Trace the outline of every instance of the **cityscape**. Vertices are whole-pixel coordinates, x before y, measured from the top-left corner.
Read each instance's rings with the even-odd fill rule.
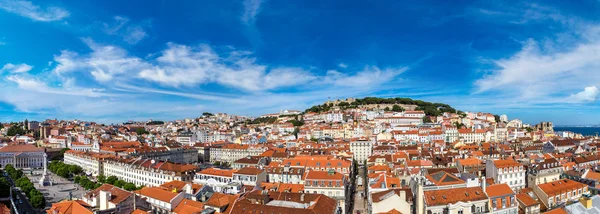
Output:
[[[0,85],[0,214],[369,214],[600,214],[600,106],[598,102],[600,82],[600,1],[466,1],[312,1],[238,0],[208,1],[122,1],[0,0]]]

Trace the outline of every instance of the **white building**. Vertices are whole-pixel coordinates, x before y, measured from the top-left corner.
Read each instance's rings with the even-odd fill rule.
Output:
[[[196,173],[194,179],[194,183],[200,184],[212,187],[215,192],[220,192],[228,194],[237,194],[240,190],[242,186],[237,183],[233,183],[233,176],[234,170],[226,170],[214,168],[208,168]]]
[[[177,192],[168,191],[162,188],[158,187],[145,187],[145,188],[135,191],[135,194],[141,197],[146,198],[146,201],[151,205],[153,213],[170,213],[178,206],[181,201],[185,199],[183,192],[175,193]]]
[[[523,165],[513,160],[486,160],[486,178],[493,178],[495,183],[507,183],[515,192],[525,187],[525,183],[526,179],[525,170]]]
[[[325,171],[312,171],[308,170],[305,175],[305,185],[304,183],[306,193],[315,193],[323,194],[335,199],[342,200],[345,198],[345,187],[346,177],[344,174],[338,173],[333,170]]]
[[[111,158],[115,156],[107,154],[88,152],[69,150],[64,153],[64,163],[74,165],[80,166],[84,172],[88,175],[98,176],[98,175],[102,174],[103,167],[102,162],[105,158]]]
[[[173,180],[184,181],[192,181],[196,171],[197,171],[197,167],[192,165],[174,164],[176,163],[157,161],[146,159],[137,158],[135,159],[108,159],[103,162],[103,173],[106,177],[115,176],[127,182],[133,183],[137,186],[146,186],[150,187],[155,186],[159,186],[165,183]]]
[[[177,135],[176,140],[177,142],[183,144],[181,145],[186,145],[191,146],[195,144],[198,141],[197,134],[192,132],[187,132],[183,133],[179,133],[181,134]]]
[[[373,145],[372,141],[366,138],[360,138],[358,139],[352,139],[350,143],[350,150],[353,154],[355,159],[360,163],[361,163],[365,160],[367,160],[372,154],[372,149]]]
[[[43,148],[39,148],[32,145],[9,145],[0,148],[0,165],[3,167],[9,164],[13,165],[16,168],[38,168],[43,167],[44,157],[45,152]]]
[[[210,161],[213,162],[217,161],[226,162],[232,163],[239,159],[244,158],[250,156],[257,156],[261,154],[268,149],[266,148],[268,147],[260,146],[241,145],[237,144],[227,144],[220,147],[210,147]]]
[[[234,172],[233,175],[233,180],[234,182],[238,182],[246,186],[260,186],[261,183],[267,181],[267,173],[263,170],[255,168],[250,167],[246,167]]]

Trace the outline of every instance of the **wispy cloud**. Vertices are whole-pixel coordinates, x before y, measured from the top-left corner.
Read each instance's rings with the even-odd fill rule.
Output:
[[[243,13],[241,17],[241,21],[246,24],[254,24],[256,20],[256,16],[257,16],[261,9],[261,5],[266,0],[244,0],[243,5],[244,9]]]
[[[112,23],[102,23],[103,28],[104,32],[110,35],[115,35],[119,36],[126,42],[130,44],[136,44],[148,36],[148,34],[144,28],[140,25],[131,23],[129,18],[122,16],[115,16]]]
[[[598,36],[600,25],[587,23],[575,17],[569,17],[560,13],[554,9],[537,5],[530,5],[526,11],[530,16],[522,23],[527,23],[533,20],[544,20],[553,25],[559,25],[555,28],[566,30],[553,37],[548,35],[543,39],[537,39],[531,38],[524,42],[520,51],[505,58],[482,60],[491,64],[494,68],[475,82],[476,93],[499,94],[512,96],[514,101],[518,101],[522,103],[574,103],[595,101],[598,95],[598,90],[596,86],[600,85],[600,76],[596,75],[600,67],[600,36]],[[565,32],[571,35],[569,39],[561,39]],[[582,86],[586,86],[582,91]]]
[[[31,1],[17,0],[0,0],[0,9],[26,17],[36,21],[41,21],[46,22],[62,20],[70,15],[68,11],[62,8],[50,6],[45,8],[38,5],[34,5]]]
[[[18,64],[6,63],[0,70],[0,72],[7,71],[13,73],[24,73],[29,71],[34,67],[27,64],[21,63],[23,64]]]

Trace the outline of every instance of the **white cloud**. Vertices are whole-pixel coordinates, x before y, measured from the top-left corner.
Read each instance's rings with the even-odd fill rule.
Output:
[[[147,32],[146,32],[142,26],[134,24],[130,24],[129,18],[121,16],[115,16],[113,23],[103,23],[104,32],[110,35],[116,35],[121,37],[126,42],[130,44],[136,44],[148,36]]]
[[[7,71],[13,73],[24,73],[29,71],[34,67],[23,63],[22,64],[18,64],[6,63],[0,70],[0,72]]]
[[[341,63],[338,65],[340,68],[346,68],[349,66],[347,64]]]
[[[408,67],[391,68],[381,69],[376,66],[366,66],[364,69],[358,72],[353,75],[351,75],[334,70],[329,70],[325,76],[324,81],[338,86],[357,87],[368,87],[375,86],[379,84],[393,80],[404,71],[408,70]]]
[[[139,71],[150,66],[150,65],[141,59],[136,57],[132,57],[128,55],[127,51],[117,46],[101,45],[96,43],[90,39],[84,39],[84,41],[92,51],[89,55],[81,56],[77,53],[66,50],[61,51],[61,54],[53,57],[57,64],[53,71],[59,74],[74,71],[88,71],[98,82],[107,82],[113,79],[114,76],[119,75],[133,75]]]
[[[17,14],[22,16],[27,17],[33,20],[46,22],[53,21],[62,20],[70,15],[68,11],[62,8],[58,7],[51,7],[43,8],[29,1],[19,0],[0,0],[0,9],[3,9],[9,12]]]
[[[6,77],[6,80],[17,84],[18,88],[28,91],[31,91],[46,94],[72,95],[75,96],[98,97],[110,96],[114,96],[114,95],[103,93],[103,89],[84,88],[74,87],[72,82],[70,83],[64,84],[64,87],[49,87],[46,83],[34,78],[15,75]]]
[[[567,98],[568,102],[591,102],[596,100],[599,94],[599,89],[595,86],[587,86],[589,87],[585,87],[583,91],[571,95]]]
[[[263,2],[263,0],[244,0],[243,4],[244,8],[244,11],[241,17],[242,22],[246,24],[252,24],[256,21],[256,17],[260,11],[261,9],[261,5]]]
[[[594,86],[600,84],[600,76],[596,75],[600,67],[600,30],[600,25],[586,22],[581,20],[577,17],[566,16],[553,9],[536,5],[528,5],[531,7],[523,13],[533,14],[522,23],[534,21],[548,21],[555,24],[553,28],[558,30],[557,34],[543,37],[543,39],[535,39],[531,38],[524,42],[520,51],[508,57],[500,59],[485,60],[495,67],[475,82],[476,93],[482,93],[489,92],[497,95],[512,96],[514,101],[533,103],[565,103],[589,101],[596,100],[584,95],[589,95],[593,92],[591,87],[581,92],[581,86]]]
[[[88,73],[100,82],[110,84],[113,80],[126,81],[136,78],[147,80],[168,87],[178,88],[183,86],[188,87],[196,87],[209,83],[215,83],[232,88],[252,92],[273,90],[288,87],[302,85],[314,81],[311,87],[341,86],[346,87],[369,87],[393,80],[401,73],[407,69],[406,67],[381,69],[375,66],[366,66],[363,70],[350,74],[334,71],[330,71],[323,75],[319,75],[300,67],[290,67],[282,66],[272,67],[257,62],[250,52],[233,50],[220,54],[208,45],[191,46],[169,43],[165,49],[153,59],[146,60],[131,56],[123,49],[115,46],[98,44],[89,39],[83,39],[93,52],[83,55],[68,51],[62,51],[60,55],[55,56],[56,66],[53,71],[59,75],[74,71],[82,71]]]
[[[124,36],[124,40],[130,44],[136,44],[146,37],[147,37],[147,33],[146,32],[142,27],[138,26],[133,26],[135,27],[128,27],[126,32]]]

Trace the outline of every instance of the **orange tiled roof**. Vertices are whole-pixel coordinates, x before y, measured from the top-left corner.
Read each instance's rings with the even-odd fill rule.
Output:
[[[523,165],[513,160],[494,160],[494,165],[498,168],[514,167],[517,166],[523,166]]]
[[[485,193],[484,193],[481,187],[467,187],[463,188],[459,188],[436,190],[432,190],[424,192],[425,201],[428,206],[432,206],[452,204],[462,201],[463,202],[485,200],[489,199]]]
[[[207,168],[197,173],[200,174],[204,174],[217,176],[228,177],[232,177],[235,170],[228,170],[213,168]]]
[[[106,191],[111,193],[111,197],[109,201],[114,204],[118,204],[122,202],[132,195],[132,193],[122,189],[109,184],[103,184],[103,185],[91,191],[85,195],[85,197],[90,198],[96,197],[99,193],[101,191]]]
[[[539,202],[535,201],[532,197],[527,194],[523,193],[520,193],[516,195],[517,200],[524,204],[527,207],[539,204]]]
[[[503,184],[497,184],[486,187],[486,192],[489,197],[496,197],[515,194],[513,190],[505,183],[501,183]]]
[[[339,173],[336,172],[336,173],[331,174],[327,171],[307,171],[305,175],[305,179],[309,180],[343,180],[344,176],[343,174]]]
[[[178,195],[178,193],[174,193],[170,191],[168,191],[160,187],[145,187],[145,188],[135,191],[135,193],[143,196],[152,198],[165,202],[170,203],[170,201]]]
[[[553,210],[548,211],[541,214],[567,214],[569,213],[565,211],[564,208],[560,207],[558,208],[557,208]]]
[[[553,196],[571,191],[582,188],[587,187],[587,185],[573,180],[567,179],[562,179],[560,180],[559,180],[543,184],[539,184],[538,187],[549,196]]]
[[[58,203],[54,203],[50,209],[45,211],[49,214],[53,214],[55,213],[60,214],[93,214],[93,212],[89,209],[89,205],[85,204],[86,203],[83,204],[77,201],[63,201]]]
[[[204,208],[204,204],[200,202],[191,200],[189,199],[184,199],[174,208],[173,212],[179,214],[193,214],[200,213]]]

